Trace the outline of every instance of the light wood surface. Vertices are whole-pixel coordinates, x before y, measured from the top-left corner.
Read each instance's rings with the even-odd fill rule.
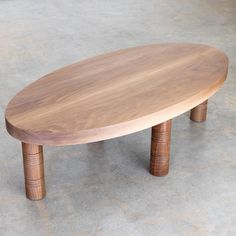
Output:
[[[25,189],[27,198],[31,200],[39,200],[43,198],[46,194],[45,182],[44,173],[43,149],[41,145],[39,146],[34,144],[30,144],[22,143],[23,161],[24,168],[25,182]]]
[[[206,100],[215,93],[226,79],[228,66],[228,60],[225,54],[215,48],[203,45],[185,44],[158,44],[126,49],[102,55],[73,64],[49,74],[29,85],[15,96],[9,103],[5,113],[7,129],[11,135],[25,143],[34,143],[40,145],[64,145],[85,143],[103,140],[124,135],[157,125],[189,110]]]
[[[169,170],[170,149],[171,128],[171,120],[169,120],[164,122],[153,127],[152,128],[151,148],[150,169],[150,173],[155,176],[164,176],[168,174]]]

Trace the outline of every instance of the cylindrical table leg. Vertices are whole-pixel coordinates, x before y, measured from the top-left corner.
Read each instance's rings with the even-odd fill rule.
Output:
[[[168,174],[169,168],[170,145],[171,127],[171,120],[167,120],[169,121],[164,122],[153,127],[152,128],[151,149],[150,171],[151,174],[157,176],[163,176]]]
[[[43,149],[42,146],[41,146],[34,144],[30,144],[22,143],[23,161],[24,166],[25,184],[26,196],[31,200],[39,200],[45,197],[46,193],[44,175]]]
[[[202,122],[206,120],[207,112],[207,104],[208,100],[205,101],[194,108],[192,110],[191,108],[190,119],[193,121],[198,122]]]

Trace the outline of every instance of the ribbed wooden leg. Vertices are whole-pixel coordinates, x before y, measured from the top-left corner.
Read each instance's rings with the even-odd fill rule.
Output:
[[[191,108],[190,119],[193,121],[198,122],[202,122],[206,120],[207,112],[207,106],[208,100],[205,101],[194,108],[192,110]]]
[[[25,184],[26,196],[31,200],[39,200],[43,198],[46,194],[44,175],[43,151],[43,150],[42,146],[31,144],[22,143],[23,161],[24,166]]]
[[[150,171],[151,174],[155,176],[163,176],[168,174],[169,168],[170,145],[171,127],[171,120],[167,120],[169,121],[164,122],[153,127],[152,128],[151,149]]]

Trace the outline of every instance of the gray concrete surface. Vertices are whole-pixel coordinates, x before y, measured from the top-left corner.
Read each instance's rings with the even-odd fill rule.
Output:
[[[0,235],[57,235],[98,236],[230,236],[236,235],[236,68],[236,0],[179,0],[118,0],[114,1],[102,0],[64,0],[58,1],[0,0],[0,97],[1,112],[0,127]],[[111,140],[85,145],[61,147],[45,147],[45,160],[47,187],[47,196],[43,201],[31,202],[25,198],[21,151],[19,142],[10,137],[5,130],[4,119],[4,110],[10,98],[27,84],[61,66],[98,54],[117,49],[144,44],[165,42],[168,41],[206,43],[220,48],[228,54],[230,61],[230,69],[228,79],[223,88],[209,101],[208,121],[201,124],[189,122],[188,113],[174,119],[172,137],[170,174],[162,178],[153,177],[148,173],[150,134],[149,130]]]

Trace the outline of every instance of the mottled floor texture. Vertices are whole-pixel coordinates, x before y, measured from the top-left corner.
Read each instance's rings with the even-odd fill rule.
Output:
[[[1,107],[0,132],[0,235],[44,235],[116,236],[236,236],[236,18],[236,0],[177,0],[63,0],[59,1],[7,0],[0,0],[0,103]],[[47,191],[47,196],[43,201],[33,202],[26,199],[24,193],[23,169],[20,143],[9,136],[5,130],[4,117],[4,110],[9,100],[15,93],[34,80],[55,69],[87,57],[122,48],[144,44],[165,42],[167,41],[204,43],[220,48],[228,54],[230,61],[229,77],[225,85],[209,102],[208,120],[204,123],[191,123],[187,114],[175,118],[173,122],[170,172],[168,176],[160,178],[151,176],[148,171],[149,159],[150,129],[130,135],[92,144],[61,147],[45,147],[45,164]]]

